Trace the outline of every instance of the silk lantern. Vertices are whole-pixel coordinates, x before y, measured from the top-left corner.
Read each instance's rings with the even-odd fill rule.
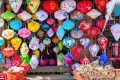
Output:
[[[73,58],[72,54],[66,54],[65,56],[64,54],[64,59],[67,65],[70,65],[71,61],[72,63]]]
[[[98,45],[97,44],[93,44],[89,46],[89,50],[94,58],[95,57],[96,57],[99,50],[100,49]]]
[[[117,24],[112,25],[110,29],[112,34],[116,41],[119,41],[120,35],[120,24],[117,23]]]
[[[51,27],[47,32],[47,35],[51,38],[54,34],[54,32]]]
[[[51,40],[49,38],[45,38],[43,41],[44,44],[47,45],[51,44]]]
[[[40,51],[43,52],[44,48],[45,50],[45,45],[42,43],[40,43],[39,46]]]
[[[47,64],[47,60],[46,59],[42,60],[40,58],[39,62],[41,66],[42,64],[42,66]]]
[[[10,69],[13,65],[11,60],[10,59],[6,57],[5,62],[5,68],[6,70]]]
[[[108,40],[107,38],[102,35],[99,39],[98,37],[98,41],[97,39],[99,46],[102,48],[100,49],[104,49],[106,47]]]
[[[48,20],[47,18],[47,24],[52,25],[56,22],[55,21],[53,18],[49,18]]]
[[[76,59],[77,58],[80,56],[80,55],[82,51],[82,47],[77,45],[71,47],[72,52]]]
[[[115,15],[115,16],[119,16],[120,12],[119,10],[120,6],[119,4],[120,4],[119,0],[115,3],[115,5],[113,11]]]
[[[81,46],[85,49],[86,49],[90,42],[90,40],[88,38],[84,37],[85,38],[81,38],[80,41]]]
[[[88,35],[93,37],[97,37],[95,36],[99,35],[100,31],[100,29],[96,27],[93,27],[88,30]]]
[[[53,0],[46,0],[48,1],[44,1],[43,4],[43,9],[48,12],[51,13],[57,10],[58,6],[58,5],[57,1]]]
[[[92,8],[92,6],[93,6],[91,1],[85,0],[81,1],[77,3],[77,8],[80,12],[85,13],[89,12]]]
[[[104,55],[102,55],[98,58],[100,65],[104,66],[107,62],[108,61],[108,57]]]
[[[31,32],[35,32],[39,30],[40,28],[40,24],[37,22],[32,20],[29,24],[28,22],[28,28]]]
[[[26,57],[29,51],[29,49],[26,43],[25,42],[23,43],[22,44],[20,48],[20,51],[24,59]]]
[[[2,5],[3,4],[3,0],[0,0],[0,9]]]
[[[14,30],[8,29],[2,31],[2,36],[6,39],[8,40],[14,37],[15,33]]]
[[[19,67],[25,68],[24,69],[25,73],[27,73],[30,68],[30,65],[28,63],[24,62],[22,63],[21,63]]]
[[[31,32],[31,31],[26,28],[23,28],[18,31],[18,35],[23,38],[26,38],[30,36]]]
[[[0,51],[0,65],[3,59],[3,57]]]
[[[63,40],[63,45],[67,47],[67,48],[71,48],[75,43],[75,40],[73,38],[69,37],[68,37],[64,39]]]
[[[81,38],[83,35],[83,31],[77,28],[73,30],[71,30],[71,37],[75,38],[76,39]]]
[[[59,51],[59,46],[58,48],[57,46],[53,48],[53,50],[57,55]]]
[[[77,69],[78,66],[79,68],[80,64],[78,63],[76,63],[72,65],[72,69],[73,71]]]
[[[60,62],[62,63],[64,59],[64,54],[63,53],[59,53],[61,54],[57,54],[59,55],[57,56]]]
[[[36,55],[37,59],[38,58],[40,54],[39,50],[37,50],[33,51],[33,54]]]
[[[21,55],[19,55],[20,59],[21,59],[21,63],[26,62],[29,64],[30,64],[30,57],[27,55],[25,58]]]
[[[52,38],[52,42],[55,44],[57,44],[59,42],[59,38],[56,36]]]
[[[40,4],[40,0],[33,0],[35,1],[31,0],[28,0],[26,1],[29,8],[32,13],[35,13],[38,8]]]
[[[4,43],[4,38],[0,37],[0,45],[1,47]]]
[[[95,0],[95,3],[98,8],[102,13],[104,9],[105,8],[108,1],[109,0]]]
[[[62,50],[63,48],[63,42],[61,40],[58,44],[59,49]]]
[[[18,50],[22,42],[22,40],[20,38],[16,37],[12,39],[11,38],[11,43],[15,50]]]
[[[39,32],[39,36],[41,39],[44,35],[44,31],[40,30]]]
[[[18,54],[15,54],[13,57],[12,62],[13,66],[15,66],[19,67],[19,66],[21,62],[20,58],[19,58]]]
[[[12,9],[10,5],[11,4],[6,4],[6,9],[9,11],[13,10]]]
[[[51,66],[55,65],[55,60],[54,59],[50,59],[49,62],[49,63]]]
[[[54,24],[56,25],[54,25],[51,27],[54,32],[56,32],[58,28],[58,25]]]
[[[50,26],[46,23],[45,23],[42,25],[42,29],[45,31],[47,31],[48,30]]]
[[[79,23],[79,28],[84,31],[86,31],[90,29],[91,28],[91,24],[90,23],[86,21],[83,21]]]
[[[20,30],[18,29],[22,28],[22,22],[16,19],[14,21],[13,19],[10,23],[10,27],[15,30]]]
[[[7,57],[10,57],[14,55],[15,54],[15,50],[11,47],[6,47],[2,49],[2,54]]]
[[[0,19],[0,26],[1,28],[4,24],[4,20],[2,19]]]
[[[14,13],[17,13],[20,8],[22,4],[22,0],[9,0],[9,5],[10,3],[12,10],[13,8]]]
[[[78,21],[82,19],[83,17],[83,13],[82,13],[78,11],[74,11],[71,15],[71,18],[76,21]]]
[[[83,58],[80,58],[79,62],[80,60],[80,63],[86,63],[84,64],[89,63],[90,63],[90,59],[85,57],[81,57]]]
[[[36,56],[37,55],[32,55],[31,59],[30,60],[30,64],[32,68],[32,69],[36,69],[37,65],[38,67],[39,62]]]
[[[62,10],[59,10],[55,12],[54,15],[55,18],[61,21],[62,20],[66,18],[67,17],[67,13],[66,12]]]
[[[30,42],[29,44],[29,48],[33,50],[35,50],[39,48],[39,39],[35,37],[33,37]]]
[[[43,21],[47,19],[48,17],[48,13],[42,10],[41,10],[37,12],[36,13],[36,17],[39,21]]]

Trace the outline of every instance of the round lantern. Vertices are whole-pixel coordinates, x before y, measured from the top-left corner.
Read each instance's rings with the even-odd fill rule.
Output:
[[[21,62],[20,58],[16,53],[13,57],[12,62],[13,66],[15,66],[19,67],[19,66]]]
[[[84,31],[86,31],[90,29],[91,28],[91,24],[90,23],[86,21],[83,21],[79,23],[79,28]]]
[[[15,54],[15,50],[11,47],[5,47],[7,48],[3,48],[2,53],[4,56],[9,57],[13,56]]]
[[[59,39],[56,35],[52,40],[53,43],[57,44],[59,41]]]
[[[62,50],[63,48],[63,42],[61,40],[58,44],[59,49]]]
[[[83,31],[77,28],[71,31],[71,37],[75,38],[76,39],[81,38],[83,35]]]
[[[64,59],[67,65],[69,65],[73,59],[73,56],[70,54],[66,54],[65,56],[64,54]]]
[[[82,51],[82,47],[77,45],[71,47],[72,52],[76,59],[77,58],[80,56],[80,55]]]
[[[39,61],[40,65],[44,66],[45,65],[47,64],[47,60],[46,59],[42,60],[40,59]]]
[[[45,32],[46,31],[48,30],[50,26],[48,24],[44,23],[42,26],[42,28]]]
[[[77,3],[77,8],[80,12],[85,13],[89,12],[92,8],[92,2],[87,0],[84,0]]]
[[[102,48],[100,49],[104,49],[106,47],[108,40],[106,37],[102,36],[99,38],[98,37],[98,41],[97,39],[99,46]]]
[[[43,4],[43,9],[48,12],[51,13],[57,10],[58,6],[58,5],[57,1],[51,0],[46,0],[48,1],[44,1]]]
[[[0,37],[0,45],[1,47],[4,43],[4,38]]]
[[[83,17],[83,13],[82,13],[78,11],[74,11],[71,15],[71,18],[76,21],[81,20]]]
[[[37,12],[36,13],[36,17],[38,20],[43,21],[47,19],[48,17],[48,13],[42,10],[41,10]]]
[[[85,38],[81,38],[80,40],[81,46],[85,49],[86,49],[90,42],[90,40],[89,39],[84,37]]]
[[[43,41],[44,44],[47,45],[51,44],[51,40],[49,38],[45,38]]]
[[[97,37],[95,36],[99,35],[100,31],[100,29],[96,27],[93,27],[88,30],[88,35],[93,37]]]
[[[108,61],[108,57],[104,55],[102,55],[98,58],[100,65],[104,66],[107,62]]]
[[[75,43],[75,40],[72,38],[68,37],[64,39],[63,40],[63,45],[67,47],[67,48],[71,48]]]
[[[49,18],[48,20],[47,18],[47,24],[52,25],[56,22],[55,21],[53,18]]]
[[[22,22],[16,19],[14,21],[13,19],[10,23],[10,27],[15,30],[19,30],[22,26]]]
[[[81,57],[83,58],[80,58],[79,62],[80,60],[80,63],[86,63],[84,64],[89,63],[90,63],[90,59],[85,57]]]
[[[49,63],[51,66],[55,65],[55,60],[54,59],[50,59],[49,62]]]
[[[31,32],[31,31],[26,28],[23,28],[18,31],[18,35],[23,38],[26,38],[30,36]]]

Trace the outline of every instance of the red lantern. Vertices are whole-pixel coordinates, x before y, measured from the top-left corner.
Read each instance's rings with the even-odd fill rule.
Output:
[[[102,35],[99,39],[98,37],[98,41],[97,39],[99,46],[102,48],[100,49],[104,49],[106,47],[108,40],[107,38]]]
[[[77,58],[78,58],[82,51],[82,47],[77,45],[76,45],[71,48],[71,49],[76,59]]]
[[[105,23],[105,18],[104,20],[101,16],[101,19],[96,22],[96,25],[97,27],[102,29],[103,28]],[[108,21],[106,24],[106,28],[108,25]]]
[[[53,25],[52,28],[53,31],[56,32],[58,28],[58,25]]]
[[[90,1],[84,0],[77,3],[77,8],[80,12],[85,13],[89,12],[92,8],[92,2]]]
[[[86,31],[90,29],[91,28],[91,24],[90,23],[86,21],[83,21],[79,23],[79,28],[84,31]]]
[[[93,37],[95,37],[100,33],[100,29],[96,27],[93,27],[88,30],[88,34]]]
[[[30,67],[30,65],[28,63],[24,62],[20,64],[20,67],[23,67],[25,72],[26,73],[27,73]]]
[[[18,55],[16,53],[13,57],[12,62],[13,66],[15,66],[19,67],[19,66],[21,62],[21,61]]]
[[[90,59],[85,57],[81,57],[83,58],[80,58],[79,62],[80,60],[80,63],[90,63]]]
[[[46,0],[48,1],[44,1],[43,4],[43,9],[48,12],[51,13],[57,10],[58,8],[58,3],[56,1],[52,0]]]
[[[104,9],[105,8],[108,1],[109,0],[95,0],[95,3],[98,8],[102,13]]]
[[[10,57],[14,55],[15,53],[15,52],[14,48],[10,47],[7,47],[2,50],[2,54],[7,57]]]

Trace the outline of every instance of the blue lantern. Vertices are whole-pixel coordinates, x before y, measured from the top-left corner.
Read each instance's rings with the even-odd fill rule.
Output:
[[[67,47],[68,48],[72,47],[75,43],[75,40],[73,38],[69,37],[68,37],[64,39],[63,40],[63,45]]]
[[[113,11],[116,16],[119,16],[120,12],[120,3],[116,3],[114,7]]]
[[[102,66],[106,64],[108,60],[108,57],[104,55],[101,55],[98,59],[101,66],[102,64]]]
[[[13,19],[10,23],[10,27],[15,30],[20,30],[18,29],[22,28],[22,22],[16,19],[14,21]]]
[[[0,51],[0,65],[3,59],[3,57]]]
[[[46,31],[49,29],[49,26],[46,22],[44,25],[43,23],[42,29]]]
[[[0,45],[1,47],[4,43],[4,38],[0,37]]]

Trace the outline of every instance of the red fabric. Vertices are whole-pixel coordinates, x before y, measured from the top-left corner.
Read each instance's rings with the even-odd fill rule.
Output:
[[[10,57],[14,55],[15,51],[12,47],[7,47],[2,50],[2,54],[7,57]]]
[[[88,32],[89,36],[96,37],[98,34],[99,36],[100,30],[100,29],[96,27],[93,27],[89,29]]]
[[[24,62],[20,64],[20,67],[23,67],[25,71],[25,73],[27,73],[30,67],[30,65],[28,63]]]
[[[81,57],[79,61],[81,62],[79,63],[90,63],[90,59],[88,58],[83,57],[82,58]]]
[[[7,74],[5,73],[0,73],[0,80],[7,80]]]
[[[18,54],[15,54],[13,57],[12,62],[13,66],[15,66],[19,67],[19,66],[21,62],[20,58],[19,58]]]

